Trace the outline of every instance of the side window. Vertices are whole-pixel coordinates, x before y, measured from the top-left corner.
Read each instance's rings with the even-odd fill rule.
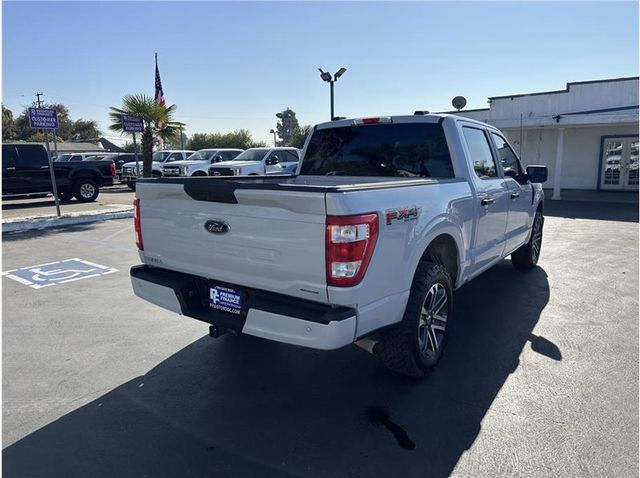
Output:
[[[234,151],[226,151],[222,153],[223,158],[225,161],[234,159],[239,153],[238,153]]]
[[[491,150],[490,146],[483,130],[470,127],[463,127],[464,136],[469,150],[476,175],[481,179],[490,179],[498,176],[495,162]]]
[[[82,155],[74,155],[69,158],[69,161],[82,161],[83,158]]]
[[[174,152],[175,153],[171,153],[166,160],[166,162],[170,162],[177,161],[184,159],[182,153]]]
[[[287,150],[286,152],[286,156],[285,160],[288,162],[298,162],[299,160],[298,156],[295,152]]]
[[[2,145],[2,168],[4,169],[10,167],[15,167],[18,162],[18,154],[17,150],[15,146],[7,145]]]
[[[18,147],[19,161],[19,166],[34,168],[38,168],[49,165],[46,151],[43,146],[31,145],[23,145]]]
[[[523,177],[521,168],[517,157],[504,138],[497,134],[492,132],[491,135],[495,144],[505,177],[510,177],[520,182]]]

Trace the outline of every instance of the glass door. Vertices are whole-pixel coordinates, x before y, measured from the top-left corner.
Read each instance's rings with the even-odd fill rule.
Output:
[[[614,138],[610,139],[606,139],[604,143],[602,163],[603,167],[601,179],[601,189],[606,190],[638,190],[639,180],[639,175],[638,138]]]

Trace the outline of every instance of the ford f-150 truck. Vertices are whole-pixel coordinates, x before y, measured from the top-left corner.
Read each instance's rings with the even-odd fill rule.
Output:
[[[272,148],[251,148],[243,152],[232,160],[226,161],[218,162],[209,167],[209,176],[233,176],[256,175],[281,175],[295,172],[298,166],[300,153],[297,148],[279,147]]]
[[[152,173],[153,177],[161,177],[163,173],[163,166],[172,162],[182,161],[186,159],[196,151],[189,150],[161,150],[153,153],[152,160]],[[142,157],[140,156],[137,166],[135,161],[126,163],[125,162],[122,166],[121,182],[126,184],[130,189],[135,190],[137,175],[136,168],[140,168],[139,174],[142,174]]]
[[[393,371],[420,377],[441,358],[453,312],[453,291],[509,255],[515,268],[532,269],[539,259],[543,227],[543,191],[540,183],[546,181],[546,166],[530,166],[525,170],[503,134],[492,126],[454,115],[418,115],[339,120],[317,125],[307,139],[300,164],[294,176],[226,178],[167,178],[140,181],[135,202],[135,228],[141,264],[130,269],[134,294],[165,309],[209,323],[213,337],[229,331],[317,349],[334,349],[354,343],[377,355]]]
[[[2,193],[3,199],[13,196],[29,195],[53,192],[53,188],[47,152],[41,144],[19,143],[7,143],[2,145]],[[91,202],[97,199],[100,187],[112,185],[116,171],[114,161],[96,160],[83,161],[53,162],[53,167],[59,198],[64,201],[70,200],[74,197],[81,202]]]
[[[202,149],[195,152],[186,160],[172,162],[163,166],[163,176],[171,177],[172,176],[207,176],[209,167],[213,164],[220,162],[232,160],[245,150],[240,149],[221,148],[217,149]]]

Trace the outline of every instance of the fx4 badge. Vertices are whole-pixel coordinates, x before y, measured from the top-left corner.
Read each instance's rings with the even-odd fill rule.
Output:
[[[389,209],[385,211],[385,217],[387,225],[391,225],[394,221],[401,221],[405,222],[413,220],[417,220],[420,214],[421,210],[416,206],[407,207],[395,209]]]

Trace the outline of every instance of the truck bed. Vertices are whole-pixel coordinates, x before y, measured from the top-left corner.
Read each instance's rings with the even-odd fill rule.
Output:
[[[186,193],[195,200],[230,203],[238,203],[233,193],[239,189],[276,190],[287,191],[333,193],[361,191],[365,190],[420,186],[424,185],[462,182],[466,180],[457,178],[447,179],[392,177],[353,177],[331,176],[285,176],[206,177],[147,178],[138,180],[141,183],[149,183],[182,184]]]

